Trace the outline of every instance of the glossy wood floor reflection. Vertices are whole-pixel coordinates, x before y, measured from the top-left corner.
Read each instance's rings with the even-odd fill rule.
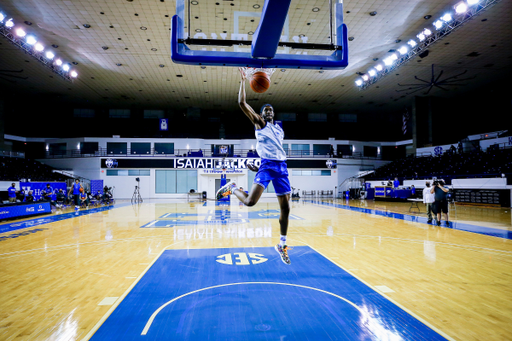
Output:
[[[265,199],[252,208],[241,206],[234,199],[228,209],[233,217],[238,213],[249,213],[249,222],[237,221],[228,224],[198,223],[196,215],[203,216],[218,208],[211,202],[162,201],[148,202],[135,206],[130,205],[1,234],[0,247],[1,278],[0,283],[0,340],[80,340],[88,337],[112,306],[99,304],[106,298],[122,297],[165,249],[198,249],[228,247],[269,247],[277,243],[279,238],[279,224],[277,219],[265,219],[279,209],[276,199]],[[512,333],[512,247],[511,240],[416,222],[357,212],[328,205],[333,204],[346,205],[345,201],[323,200],[325,202],[293,201],[291,213],[298,219],[290,220],[289,245],[310,246],[374,289],[383,285],[394,291],[381,294],[435,330],[454,340],[510,340]],[[457,206],[450,219],[454,221],[512,231],[510,209],[491,209]],[[408,214],[410,203],[396,203],[349,201],[351,206]],[[161,216],[174,213],[182,214],[181,222],[168,226],[156,227]],[[424,206],[420,204],[421,213],[416,215],[424,218]],[[291,262],[303,262],[304,256]],[[32,233],[21,232],[40,229]]]

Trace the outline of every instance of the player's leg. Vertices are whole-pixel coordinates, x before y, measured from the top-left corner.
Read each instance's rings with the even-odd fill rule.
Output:
[[[286,243],[290,210],[289,200],[290,202],[291,187],[288,178],[279,178],[273,180],[273,184],[275,189],[278,201],[280,208],[280,215],[279,219],[280,229],[280,242],[275,247],[276,251],[280,254],[282,260],[285,264],[289,265],[291,262],[288,255],[289,248]]]
[[[234,190],[233,193],[243,204],[250,207],[250,206],[254,206],[259,200],[261,196],[265,189],[265,187],[264,186],[260,184],[254,183],[249,193],[246,193],[237,189]]]

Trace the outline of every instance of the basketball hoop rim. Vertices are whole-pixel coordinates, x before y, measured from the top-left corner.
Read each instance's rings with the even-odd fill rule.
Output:
[[[265,68],[245,67],[241,67],[242,70],[246,76],[246,77],[250,79],[256,72],[265,72],[268,76],[270,78],[272,76],[276,69],[274,68]]]

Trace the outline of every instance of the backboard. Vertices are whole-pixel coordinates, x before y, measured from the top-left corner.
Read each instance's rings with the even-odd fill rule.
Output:
[[[243,1],[209,0],[177,0],[177,13],[172,19],[171,42],[171,58],[175,63],[197,65],[241,66],[273,68],[324,69],[343,69],[348,65],[347,28],[343,23],[343,3],[339,0],[264,0]]]

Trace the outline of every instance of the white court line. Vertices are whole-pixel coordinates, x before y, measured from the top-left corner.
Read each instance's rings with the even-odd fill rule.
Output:
[[[148,227],[152,226],[158,222],[158,220],[154,220],[154,221],[144,226],[144,227]]]
[[[238,285],[265,284],[274,285],[279,285],[290,286],[308,289],[317,291],[328,294],[335,297],[340,299],[348,303],[359,311],[362,315],[368,315],[368,313],[359,308],[356,304],[342,297],[330,292],[322,290],[317,288],[294,284],[287,283],[271,282],[242,282],[238,283],[231,283],[213,286],[196,290],[182,295],[171,300],[159,307],[152,315],[146,324],[141,334],[142,335],[146,335],[154,320],[158,313],[167,306],[175,301],[189,295],[199,292],[212,289],[223,287]]]

